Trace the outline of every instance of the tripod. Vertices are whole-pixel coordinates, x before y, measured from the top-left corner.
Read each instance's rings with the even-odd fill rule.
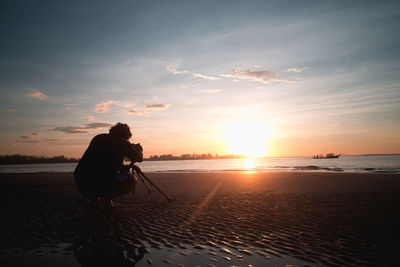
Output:
[[[151,188],[150,187],[146,182],[146,181],[150,183],[150,185],[154,187],[158,191],[169,201],[173,201],[173,199],[169,197],[159,188],[147,177],[139,167],[135,165],[131,165],[132,171],[134,173],[136,173],[137,177],[142,181],[146,188],[147,188],[148,192],[152,192]]]

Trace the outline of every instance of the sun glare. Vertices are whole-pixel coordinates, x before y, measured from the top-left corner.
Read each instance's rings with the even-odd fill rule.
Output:
[[[250,171],[254,170],[256,166],[254,160],[254,158],[246,158],[244,162],[244,168],[245,170]]]
[[[251,157],[261,157],[266,155],[267,145],[269,137],[269,130],[266,122],[261,120],[251,119],[242,120],[227,125],[226,130],[225,137],[229,147],[229,152],[233,154],[239,154]]]

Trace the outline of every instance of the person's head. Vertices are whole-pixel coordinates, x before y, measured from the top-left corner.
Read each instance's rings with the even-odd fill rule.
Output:
[[[132,136],[132,132],[131,134],[130,127],[126,124],[125,124],[118,122],[118,123],[110,128],[109,133],[112,137],[119,138],[125,140],[127,140],[131,138]]]

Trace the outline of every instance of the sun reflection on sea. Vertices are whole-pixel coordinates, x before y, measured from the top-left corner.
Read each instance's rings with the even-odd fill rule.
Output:
[[[256,164],[255,166],[254,158],[246,158],[244,161],[243,169],[248,172],[254,172],[255,170]]]

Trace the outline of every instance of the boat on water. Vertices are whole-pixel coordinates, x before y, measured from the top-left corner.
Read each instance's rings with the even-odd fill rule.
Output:
[[[313,156],[313,159],[321,159],[336,158],[340,158],[338,157],[342,154],[340,153],[335,155],[334,153],[327,153],[326,156],[321,155],[323,154]]]

